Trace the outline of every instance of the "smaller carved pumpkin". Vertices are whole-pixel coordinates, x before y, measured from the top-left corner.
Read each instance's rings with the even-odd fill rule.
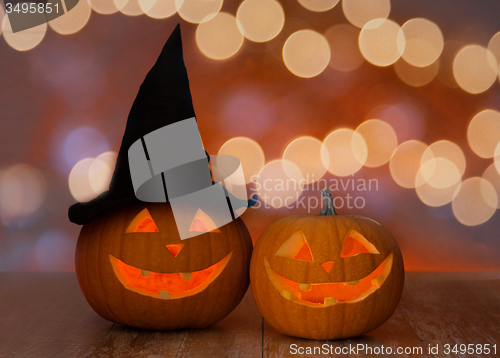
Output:
[[[249,285],[249,266],[252,248],[252,242],[246,226],[240,218],[218,228],[214,224],[215,218],[211,218],[200,209],[192,220],[189,231],[196,231],[201,234],[184,241],[180,239],[170,204],[137,202],[99,216],[83,226],[78,240],[76,252],[76,273],[82,290],[91,307],[104,318],[114,322],[146,329],[163,330],[183,328],[202,328],[212,325],[230,313],[240,302]]]
[[[307,215],[295,215],[283,218],[270,225],[262,234],[255,245],[250,268],[251,286],[256,303],[263,317],[278,331],[293,336],[320,340],[353,337],[370,331],[381,325],[393,314],[401,297],[404,281],[403,259],[397,244],[390,232],[374,220],[360,216],[336,215],[331,194],[324,188],[322,195],[326,205],[319,216]]]

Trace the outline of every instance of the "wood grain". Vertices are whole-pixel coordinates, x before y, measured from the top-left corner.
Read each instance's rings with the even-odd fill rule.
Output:
[[[343,344],[342,340],[332,341],[319,341],[297,338],[288,336],[281,333],[276,330],[265,321],[264,322],[263,336],[264,350],[263,358],[290,357],[304,356],[317,358],[326,356],[322,352],[322,346],[326,344],[329,348],[331,346],[334,348],[342,348]],[[293,354],[298,349],[303,349],[305,354]],[[348,357],[348,355],[339,354],[334,357]]]
[[[408,324],[398,308],[388,321],[378,328],[371,332],[365,334],[359,337],[344,340],[344,345],[350,347],[360,344],[364,347],[363,350],[357,351],[356,357],[370,357],[390,356],[391,354],[385,354],[377,353],[377,349],[384,347],[386,353],[389,347],[393,355],[397,353],[397,357],[413,357],[417,356],[426,358],[432,356],[426,353],[426,349],[420,339],[409,324]],[[404,349],[400,354],[397,349],[408,348],[412,350],[405,353]]]
[[[359,344],[374,348],[390,347],[394,350],[398,347],[420,348],[424,353],[396,355],[400,357],[491,357],[495,355],[461,354],[444,355],[444,344],[497,344],[498,351],[500,342],[500,276],[499,272],[407,273],[405,287],[400,305],[393,316],[381,327],[362,336],[344,340],[330,341],[317,341],[295,338],[281,334],[264,321],[258,312],[249,289],[241,303],[232,313],[215,325],[205,330],[182,330],[166,332],[147,331],[113,324],[99,317],[89,306],[81,293],[74,273],[26,273],[0,272],[0,357],[44,358],[103,357],[173,358],[238,357],[246,358],[271,357],[296,357],[301,355],[292,354],[291,345],[321,349],[324,344],[336,348],[350,347]],[[441,347],[438,354],[427,354],[428,345]],[[371,354],[357,351],[357,357],[397,356]],[[303,355],[309,357],[326,357],[320,353]],[[334,356],[339,357],[354,357],[349,353]]]
[[[386,350],[388,346],[394,353],[398,347],[409,347],[421,357],[432,357],[426,353],[425,348],[421,341],[412,328],[406,321],[399,310],[396,310],[392,317],[384,324],[375,330],[361,336],[349,339],[330,341],[318,341],[296,338],[287,336],[280,333],[273,328],[266,322],[264,324],[264,357],[296,357],[298,354],[293,354],[298,347],[303,347],[305,354],[308,348],[313,354],[307,354],[307,357],[324,357],[328,351],[338,357],[349,357],[354,355],[357,357],[379,357],[385,354],[377,353],[377,349],[383,346]],[[415,354],[411,353],[405,354],[404,352],[397,357],[415,357]],[[364,349],[355,350],[360,344]],[[340,355],[335,353],[335,349],[339,349]]]
[[[115,324],[90,357],[122,358],[131,357],[143,358],[168,357],[175,357],[186,334],[186,331],[171,331],[167,332],[155,331],[148,331]]]
[[[445,344],[497,344],[497,355],[500,341],[500,279],[483,279],[488,274],[480,273],[468,273],[465,280],[461,280],[461,273],[434,274],[432,280],[424,278],[430,274],[409,273],[399,308],[407,321],[426,346],[429,345],[434,346],[439,345],[439,353],[432,356],[437,357],[465,357],[478,356],[478,354],[455,354],[445,355],[443,349]]]
[[[16,357],[31,358],[50,357],[55,358],[88,357],[110,329],[113,324],[99,317],[88,304],[80,290],[75,273],[22,273],[0,272],[0,357]]]
[[[90,357],[114,357],[118,358],[125,357],[143,358],[164,357],[175,357],[179,358],[186,357],[206,358],[217,357],[257,357],[261,355],[262,338],[261,318],[249,290],[238,307],[229,315],[213,326],[203,330],[182,330],[161,332],[145,331],[115,324],[109,333]]]
[[[251,289],[249,289],[238,307],[224,319],[208,329],[196,331],[190,330],[186,332],[186,336],[178,353],[177,358],[198,357],[202,358],[223,357],[233,357],[250,358],[261,357],[262,353],[262,319],[255,304],[251,293]]]

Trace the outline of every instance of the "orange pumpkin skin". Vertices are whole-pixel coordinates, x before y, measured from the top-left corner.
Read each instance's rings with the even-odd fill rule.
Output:
[[[393,314],[401,297],[404,281],[404,269],[402,256],[397,244],[390,232],[373,220],[359,216],[330,215],[326,216],[302,215],[294,215],[277,220],[265,230],[255,244],[250,269],[251,286],[255,301],[261,313],[268,323],[280,332],[297,337],[320,340],[329,340],[357,336],[375,329],[382,324]],[[270,267],[275,272],[286,279],[305,284],[337,283],[348,286],[363,278],[374,279],[370,274],[375,271],[392,253],[392,265],[388,274],[380,287],[363,299],[356,302],[340,302],[327,306],[300,301],[300,296],[281,295],[277,288],[271,281],[268,272]],[[278,249],[295,233],[302,231],[312,253],[312,261],[294,259],[275,255]],[[378,250],[379,254],[363,253],[349,257],[340,258],[343,241],[350,230],[354,230],[362,235]],[[320,265],[332,261],[334,261],[328,274]],[[267,269],[265,263],[266,259],[269,265]]]
[[[252,249],[252,242],[248,231],[243,221],[239,218],[222,227],[218,228],[220,232],[210,232],[185,240],[180,239],[169,203],[147,203],[137,202],[95,218],[81,230],[76,249],[76,271],[79,283],[85,297],[93,309],[104,318],[110,321],[143,329],[166,330],[185,328],[202,328],[212,325],[227,315],[239,304],[249,285],[249,267]],[[195,294],[183,293],[187,297],[177,298],[162,298],[149,296],[125,287],[118,277],[113,265],[111,256],[133,267],[134,272],[146,273],[145,280],[151,277],[160,277],[162,273],[171,273],[178,282],[180,273],[193,273],[207,268],[224,260],[225,265],[221,272],[203,289]],[[158,232],[141,232],[125,233],[132,220],[146,207],[157,226]],[[165,245],[184,245],[175,258]]]

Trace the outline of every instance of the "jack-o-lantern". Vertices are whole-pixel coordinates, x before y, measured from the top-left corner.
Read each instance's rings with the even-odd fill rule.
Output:
[[[87,300],[94,310],[107,320],[144,329],[165,330],[188,327],[201,328],[212,325],[230,313],[240,302],[249,285],[249,267],[252,248],[251,238],[245,225],[239,218],[219,228],[214,227],[214,220],[201,210],[196,213],[189,230],[201,233],[185,241],[180,239],[170,205],[166,203],[147,203],[137,202],[98,216],[82,228],[76,248],[76,271],[81,288]]]
[[[277,330],[288,335],[319,340],[352,337],[373,330],[385,322],[395,310],[401,297],[404,281],[403,259],[397,244],[390,232],[374,220],[360,216],[336,215],[331,194],[324,188],[322,195],[326,204],[319,216],[309,215],[295,215],[283,218],[270,225],[262,234],[255,245],[250,270],[251,285],[256,304],[264,318]]]

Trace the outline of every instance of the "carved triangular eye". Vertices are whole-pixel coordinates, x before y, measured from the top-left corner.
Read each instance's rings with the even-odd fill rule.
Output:
[[[204,212],[200,209],[198,209],[192,222],[189,228],[189,231],[201,232],[205,232],[221,233],[217,226],[212,219]]]
[[[342,258],[354,256],[362,253],[379,254],[378,250],[376,249],[374,245],[369,242],[365,237],[358,232],[352,229],[350,229],[347,233],[344,239],[340,257]]]
[[[138,214],[136,216],[130,223],[126,230],[126,233],[136,233],[140,232],[144,233],[151,232],[159,232],[158,228],[146,207],[145,209]]]
[[[313,262],[313,259],[311,251],[304,234],[302,231],[297,231],[288,238],[280,247],[275,254],[277,256],[285,257],[300,260]]]

